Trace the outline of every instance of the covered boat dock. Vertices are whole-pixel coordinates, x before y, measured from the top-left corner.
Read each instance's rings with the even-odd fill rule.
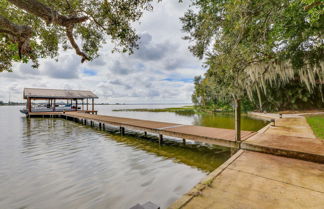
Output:
[[[27,116],[38,115],[42,114],[43,112],[56,114],[63,112],[75,112],[77,111],[87,113],[97,114],[95,107],[94,99],[99,97],[92,92],[87,90],[72,90],[52,89],[30,88],[25,88],[23,92],[23,98],[27,100],[26,105],[26,109],[21,111],[27,115]],[[39,104],[33,104],[33,101],[37,101],[40,100],[45,100],[45,103]],[[92,102],[89,105],[89,99]],[[89,107],[91,104],[91,110]]]

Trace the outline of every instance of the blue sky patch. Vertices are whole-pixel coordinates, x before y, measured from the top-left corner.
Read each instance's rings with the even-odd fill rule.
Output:
[[[84,74],[89,76],[93,76],[97,75],[97,72],[93,70],[89,69],[85,69],[81,72]]]
[[[193,79],[191,78],[166,78],[162,80],[164,81],[179,82],[192,83],[193,81]]]

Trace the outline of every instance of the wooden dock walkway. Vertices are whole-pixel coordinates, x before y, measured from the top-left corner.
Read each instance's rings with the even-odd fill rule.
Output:
[[[107,124],[120,127],[122,132],[124,132],[126,128],[133,130],[137,130],[159,134],[160,141],[164,140],[162,135],[176,137],[195,141],[200,142],[234,148],[239,148],[239,142],[235,141],[235,130],[230,129],[226,129],[206,127],[201,126],[185,125],[179,124],[135,119],[128,118],[99,115],[88,114],[79,112],[67,112],[60,115],[63,117],[67,117],[75,119],[80,120],[85,124],[97,122],[100,127],[104,127],[104,124]],[[247,131],[242,131],[241,136],[241,140],[245,140],[255,134],[255,132]]]

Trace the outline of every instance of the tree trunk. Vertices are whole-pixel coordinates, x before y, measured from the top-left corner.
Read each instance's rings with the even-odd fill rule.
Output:
[[[241,103],[240,99],[235,98],[234,101],[235,99],[235,132],[236,132],[235,136],[235,140],[237,141],[241,141]]]

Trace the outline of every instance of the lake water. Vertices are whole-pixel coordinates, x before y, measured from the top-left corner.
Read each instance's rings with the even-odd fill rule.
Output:
[[[211,171],[215,169],[230,157],[230,151],[226,148],[211,146],[204,146],[197,144],[189,144],[185,146],[178,142],[168,141],[160,147],[154,138],[144,139],[141,134],[133,133],[127,136],[121,136],[116,132],[104,132],[62,119],[37,118],[27,119],[19,111],[20,107],[14,107],[0,106],[0,208],[7,209],[86,209],[90,208],[103,209],[127,209],[138,203],[153,202],[164,208],[188,191]],[[182,105],[100,105],[95,107],[102,114],[177,123],[232,128],[233,124],[233,116],[228,114],[210,115],[178,115],[174,113],[130,112],[114,112],[113,109],[132,108],[156,108],[173,107]],[[243,130],[258,130],[266,123],[243,116],[242,121]]]

